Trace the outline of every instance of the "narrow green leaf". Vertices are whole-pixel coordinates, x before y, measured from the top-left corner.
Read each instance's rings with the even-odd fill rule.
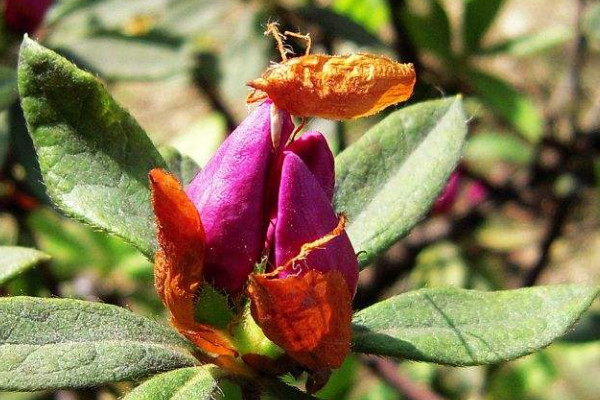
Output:
[[[387,249],[414,226],[428,211],[454,169],[460,157],[467,129],[460,96],[421,103],[395,112],[371,129],[358,141],[336,157],[336,190],[334,201],[336,211],[346,213],[349,223],[347,231],[356,251],[362,252],[360,262],[363,266]]]
[[[134,38],[122,35],[112,34],[110,35],[98,36],[81,39],[60,47],[60,51],[87,68],[96,72],[106,79],[117,80],[153,80],[164,79],[185,72],[187,65],[184,52],[175,44],[164,43],[147,39]]]
[[[189,344],[167,327],[116,306],[67,299],[45,299],[25,297],[0,298],[0,390],[25,391],[48,389],[89,387],[109,382],[138,379],[157,373],[196,364],[196,360],[189,352]]]
[[[468,140],[465,152],[465,158],[469,163],[473,163],[476,167],[481,166],[488,168],[492,167],[499,162],[503,162],[520,165],[527,165],[533,158],[533,148],[521,138],[508,134],[504,134],[496,132],[482,132],[473,136]]]
[[[543,135],[544,121],[540,111],[528,96],[517,90],[505,82],[498,78],[473,68],[468,71],[469,78],[476,90],[479,97],[485,103],[515,127],[523,136],[531,142],[535,143],[539,141]]]
[[[507,53],[512,56],[521,57],[531,56],[551,49],[555,47],[563,44],[572,39],[574,32],[572,27],[560,26],[554,26],[540,31],[506,40],[495,44],[480,51],[478,55],[497,55],[503,53]]]
[[[37,250],[28,248],[13,246],[0,246],[0,286],[21,273],[43,261],[47,261],[50,257],[46,254]]]
[[[220,372],[216,368],[208,366],[203,367],[183,368],[155,376],[143,383],[123,398],[123,400],[206,400],[213,399],[217,384],[216,378]]]
[[[25,118],[37,152],[40,165],[48,193],[54,202],[67,214],[125,239],[151,258],[155,250],[154,221],[147,175],[150,169],[157,167],[166,168],[165,162],[137,122],[120,106],[112,99],[102,84],[91,75],[78,69],[70,62],[25,37],[21,49],[19,63],[19,86]]]
[[[355,314],[353,343],[354,351],[452,365],[474,365],[494,363],[512,359],[534,352],[546,346],[569,330],[600,292],[599,288],[576,285],[562,285],[493,292],[483,292],[453,288],[439,289],[424,289],[399,295],[374,305]]]
[[[504,2],[504,0],[466,0],[465,5],[463,27],[463,33],[466,51],[471,53],[477,51],[485,34],[491,26]]]
[[[419,13],[413,11],[411,7],[405,7],[401,15],[402,20],[406,27],[411,38],[418,48],[430,51],[443,59],[449,60],[453,58],[451,43],[451,35],[450,22],[446,12],[438,0],[419,0]]]

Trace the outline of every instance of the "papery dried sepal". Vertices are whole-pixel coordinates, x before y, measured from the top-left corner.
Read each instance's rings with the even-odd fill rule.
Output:
[[[196,322],[194,318],[197,292],[203,281],[203,269],[205,246],[206,241],[200,217],[194,205],[184,192],[180,184],[174,176],[160,169],[153,169],[149,175],[151,184],[152,198],[156,221],[159,250],[155,256],[155,286],[160,297],[170,312],[172,325],[182,334],[206,352],[217,355],[235,355],[236,353],[227,335],[209,325]]]
[[[350,350],[352,308],[351,303],[351,295],[344,278],[339,271],[330,271],[323,273],[312,269],[302,274],[281,279],[269,274],[261,275],[252,275],[249,280],[248,294],[252,301],[251,306],[252,315],[260,326],[267,337],[285,350],[290,357],[311,370],[319,370],[340,367]]]
[[[318,117],[336,120],[353,119],[372,115],[390,106],[406,100],[411,96],[416,80],[415,70],[412,64],[402,64],[383,56],[368,54],[354,54],[347,56],[337,56],[318,54],[313,54],[294,58],[271,66],[259,78],[247,83],[253,90],[245,101],[251,103],[270,98],[276,106],[300,117]]]

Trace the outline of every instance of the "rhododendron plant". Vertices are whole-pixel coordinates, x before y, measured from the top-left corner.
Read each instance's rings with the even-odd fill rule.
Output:
[[[174,326],[195,343],[209,352],[223,356],[238,354],[227,333],[194,323],[194,293],[200,289],[204,280],[233,296],[239,296],[246,286],[251,302],[252,314],[267,336],[302,364],[314,370],[339,367],[350,350],[351,297],[355,293],[358,276],[358,262],[349,239],[343,230],[344,216],[339,223],[332,205],[334,178],[333,157],[323,136],[316,132],[306,134],[296,141],[291,139],[294,128],[290,115],[267,101],[261,105],[233,132],[202,171],[193,179],[184,195],[181,186],[173,188],[173,178],[158,170],[151,171],[154,209],[156,214],[160,249],[156,257],[156,285],[163,300],[170,310]],[[260,274],[252,272],[264,257],[266,264]]]
[[[160,153],[139,125],[109,94],[100,80],[26,37],[20,49],[18,78],[21,103],[47,190],[56,207],[67,215],[125,240],[154,263],[154,286],[170,317],[170,326],[113,305],[59,298],[8,297],[0,299],[0,390],[26,391],[92,387],[110,382],[146,380],[126,395],[124,399],[210,399],[226,385],[235,385],[246,398],[255,399],[267,393],[278,398],[312,398],[351,352],[460,366],[490,364],[523,356],[546,346],[570,329],[595,298],[599,288],[582,285],[563,285],[494,292],[449,288],[427,288],[399,294],[360,310],[353,309],[352,298],[359,292],[358,271],[380,256],[427,215],[459,161],[468,127],[460,96],[429,101],[394,110],[334,158],[321,132],[303,132],[304,121],[296,126],[289,111],[265,97],[221,145],[207,165],[190,180],[171,156],[175,151]],[[336,86],[342,101],[360,102],[361,87],[369,87],[369,75],[348,56],[344,65],[354,72],[351,98]],[[287,373],[307,376],[305,391],[280,380]],[[379,90],[369,90],[365,103],[396,104],[398,99],[377,99]],[[303,91],[318,98],[320,92],[308,90],[311,74],[323,72],[307,68]],[[287,85],[285,99],[297,96],[294,85]]]

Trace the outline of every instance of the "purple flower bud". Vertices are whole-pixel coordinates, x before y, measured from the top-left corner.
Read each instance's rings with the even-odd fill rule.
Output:
[[[241,291],[249,274],[262,255],[267,225],[267,195],[268,179],[275,160],[271,128],[271,102],[265,102],[249,115],[222,145],[213,157],[191,182],[186,192],[199,211],[206,235],[207,245],[205,264],[205,278],[219,287],[233,293]],[[280,126],[281,132],[280,148],[287,141],[294,128],[290,115],[286,113],[281,116]]]
[[[332,231],[338,224],[338,219],[332,207],[330,194],[325,191],[321,182],[307,167],[304,161],[297,155],[289,151],[285,151],[279,193],[279,200],[276,226],[275,231],[275,265],[282,266],[299,254],[303,245],[318,240]],[[320,248],[311,251],[305,259],[296,261],[279,274],[282,278],[291,275],[301,274],[311,269],[323,272],[338,270],[343,274],[351,294],[355,293],[358,277],[358,266],[357,259],[347,234],[343,233]]]
[[[334,184],[334,159],[324,137],[319,132],[310,132],[287,144],[294,127],[289,113],[277,109],[268,101],[261,105],[234,131],[200,173],[192,181],[186,192],[199,211],[206,235],[205,279],[230,293],[240,293],[256,263],[266,254],[270,257],[269,270],[282,266],[300,253],[303,244],[312,242],[328,234],[339,222],[332,206]],[[355,292],[358,276],[358,266],[355,254],[347,235],[343,233],[322,247],[314,250],[300,263],[294,262],[291,268],[281,272],[280,277],[300,273],[308,268],[322,272],[341,270],[351,293]]]

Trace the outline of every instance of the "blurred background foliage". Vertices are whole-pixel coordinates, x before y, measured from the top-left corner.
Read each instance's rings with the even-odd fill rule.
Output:
[[[17,99],[15,67],[20,40],[25,31],[102,79],[114,96],[131,111],[187,182],[247,113],[245,82],[257,77],[270,63],[279,61],[273,42],[262,35],[267,21],[278,21],[284,29],[311,33],[315,52],[334,54],[372,52],[415,64],[419,81],[412,103],[462,92],[470,114],[470,135],[463,160],[427,219],[362,274],[354,308],[360,309],[392,294],[423,287],[452,286],[492,290],[561,282],[600,283],[600,2],[589,0],[285,0],[254,1],[228,0],[4,0],[0,44],[0,244],[36,247],[53,258],[0,287],[0,294],[75,297],[118,304],[159,318],[165,313],[153,289],[152,264],[124,243],[60,216],[48,202]],[[515,361],[486,367],[451,368],[419,363],[352,356],[318,395],[326,399],[597,399],[600,394],[600,306],[596,304],[574,331],[544,351]],[[372,118],[342,122],[311,119],[307,127],[324,132],[336,154],[383,117],[385,112]],[[126,383],[85,391],[25,394],[0,394],[1,399],[116,399],[133,385]],[[297,55],[304,52],[302,41],[289,40]],[[224,398],[239,398],[233,387],[224,389]]]

